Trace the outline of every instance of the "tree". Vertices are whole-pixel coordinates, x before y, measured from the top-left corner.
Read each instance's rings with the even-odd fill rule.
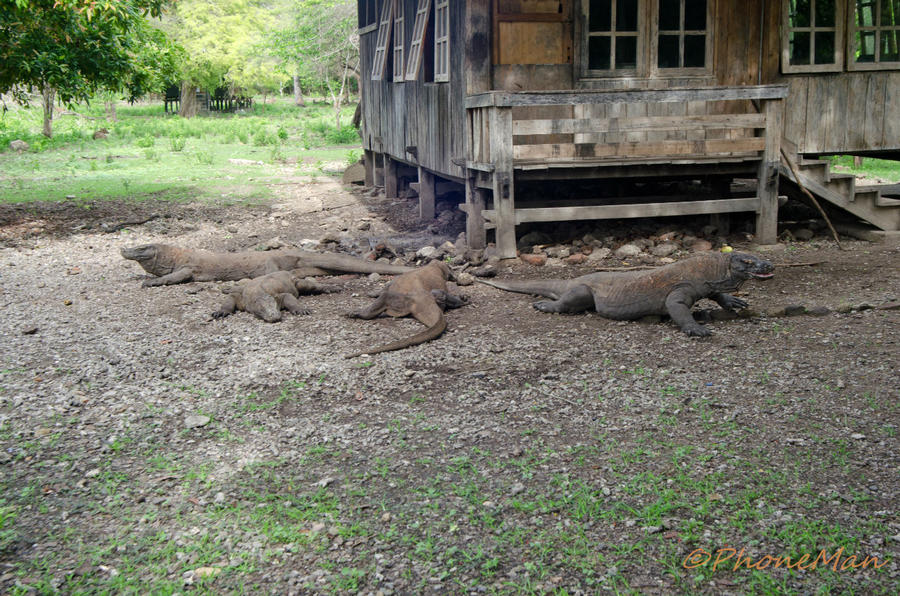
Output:
[[[23,85],[41,89],[44,106],[44,135],[52,136],[52,108],[55,95],[66,104],[87,101],[99,90],[125,90],[133,97],[138,97],[150,89],[151,82],[162,77],[162,70],[171,66],[175,50],[161,33],[150,26],[146,18],[160,16],[170,0],[0,0],[0,93],[11,93],[15,100],[24,104],[27,100]]]
[[[273,61],[259,56],[258,46],[266,31],[274,27],[274,18],[269,11],[268,3],[263,0],[179,0],[173,13],[164,20],[164,29],[184,48],[186,55],[181,72],[182,88],[182,100],[181,115],[187,117],[195,115],[197,106],[192,102],[196,86],[210,91],[227,84],[258,90],[276,90],[284,78]]]
[[[293,0],[292,12],[293,16],[286,28],[273,32],[268,42],[272,52],[287,64],[293,65],[301,77],[313,81],[328,91],[335,110],[337,127],[341,127],[340,112],[349,76],[358,76],[359,57],[356,15],[356,3],[348,0]]]

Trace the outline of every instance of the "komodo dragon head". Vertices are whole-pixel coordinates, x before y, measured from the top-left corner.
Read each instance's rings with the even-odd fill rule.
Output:
[[[737,280],[758,279],[764,280],[774,277],[774,265],[768,261],[747,253],[733,252],[730,256],[730,269],[733,279]]]
[[[145,271],[151,274],[159,276],[167,275],[175,270],[175,263],[166,255],[166,245],[150,244],[127,248],[122,248],[120,252],[125,259],[136,261]]]

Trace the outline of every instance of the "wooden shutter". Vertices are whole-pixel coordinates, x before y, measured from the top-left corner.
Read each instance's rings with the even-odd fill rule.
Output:
[[[393,20],[393,10],[394,0],[386,0],[383,7],[378,29],[372,75],[372,80],[382,80],[386,62],[386,50],[390,40]]]
[[[435,0],[435,74],[434,78],[436,82],[449,82],[449,0]]]
[[[405,10],[403,0],[394,0],[395,4],[394,13],[393,70],[393,82],[401,82],[404,80],[405,68],[404,51],[405,37]]]
[[[405,77],[406,81],[413,81],[417,79],[423,56],[424,46],[431,4],[431,0],[418,0],[412,38],[409,50],[409,55],[407,61],[407,69]]]

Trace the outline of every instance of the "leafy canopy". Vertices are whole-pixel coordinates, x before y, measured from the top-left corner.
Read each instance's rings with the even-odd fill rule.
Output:
[[[11,93],[19,101],[26,100],[20,86],[51,87],[56,89],[60,99],[69,104],[87,100],[99,90],[127,90],[134,98],[154,88],[173,72],[179,59],[178,51],[161,32],[150,25],[148,18],[161,16],[170,0],[0,0],[0,93]]]

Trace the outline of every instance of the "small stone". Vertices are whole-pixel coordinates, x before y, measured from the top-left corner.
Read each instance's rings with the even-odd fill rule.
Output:
[[[608,248],[596,248],[588,257],[588,262],[592,262],[601,261],[609,257],[612,251]]]
[[[323,532],[326,528],[326,524],[319,522],[313,524],[310,528],[310,532],[313,533],[319,533]]]
[[[854,440],[865,440],[866,438],[867,437],[863,434],[859,433],[854,433],[850,435],[850,438]]]
[[[547,253],[549,257],[559,259],[565,259],[571,255],[571,250],[567,247],[562,247],[556,246],[548,249]]]
[[[484,266],[482,267],[478,267],[468,270],[469,273],[476,277],[482,277],[486,278],[495,277],[497,274],[497,270],[492,266]]]
[[[334,482],[334,478],[330,477],[325,477],[316,482],[315,485],[319,487],[324,488],[328,486]]]
[[[91,478],[96,477],[100,474],[100,470],[99,468],[95,468],[86,472],[84,475],[85,478]]]
[[[32,335],[36,334],[39,329],[37,325],[32,324],[28,324],[21,328],[21,333],[24,335]]]
[[[474,276],[466,272],[463,272],[458,275],[455,283],[459,286],[469,286],[474,284]]]
[[[802,305],[789,305],[784,308],[784,316],[790,317],[802,315],[806,313],[806,307]]]
[[[565,259],[565,262],[570,265],[584,264],[583,263],[588,260],[588,256],[583,253],[578,253],[571,255]]]
[[[217,492],[215,496],[214,495],[213,503],[216,504],[220,504],[224,503],[226,498],[224,492]]]
[[[270,239],[261,243],[257,246],[257,250],[264,251],[275,250],[284,247],[285,243],[278,237],[274,237]]]
[[[526,487],[521,483],[516,482],[510,489],[510,493],[513,497],[525,491]]]
[[[615,252],[615,257],[622,259],[639,255],[642,252],[640,248],[634,244],[629,243],[622,246],[618,248]]]
[[[380,280],[382,276],[378,273],[377,272],[373,272],[368,276],[368,280],[374,282],[376,282]]]
[[[386,512],[381,515],[381,522],[386,523],[390,522],[392,518],[392,516],[390,512]]]
[[[690,244],[690,250],[693,252],[703,252],[712,250],[712,245],[708,240],[699,239]]]
[[[201,427],[207,425],[212,419],[208,416],[202,415],[192,415],[185,418],[184,423],[188,429]]]
[[[651,254],[658,257],[667,257],[669,256],[678,250],[678,246],[676,244],[667,242],[668,243],[663,243],[656,246],[651,250]]]
[[[421,258],[428,258],[432,256],[436,253],[438,249],[433,246],[426,246],[419,249],[416,253],[416,257]]]
[[[28,151],[30,147],[29,147],[28,143],[19,139],[17,139],[9,142],[9,147],[12,151],[21,152]]]
[[[520,259],[526,263],[535,266],[545,266],[547,259],[546,255],[540,254],[524,253],[520,255]]]

